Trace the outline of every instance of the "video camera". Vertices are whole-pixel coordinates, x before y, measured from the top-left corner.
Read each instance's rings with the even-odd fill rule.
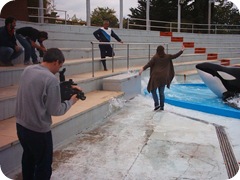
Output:
[[[59,71],[60,84],[61,96],[61,100],[63,101],[68,100],[73,96],[71,95],[77,94],[77,98],[83,100],[87,99],[86,98],[86,97],[83,92],[77,89],[72,88],[72,85],[78,85],[74,83],[72,79],[69,79],[69,81],[65,81],[65,76],[64,74],[66,70],[66,68],[62,68],[64,69],[61,71]]]

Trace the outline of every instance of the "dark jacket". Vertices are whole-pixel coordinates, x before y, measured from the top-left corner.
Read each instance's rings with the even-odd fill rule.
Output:
[[[6,27],[4,26],[0,28],[0,47],[10,47],[15,50],[15,46],[17,45],[15,36],[14,34],[12,35],[9,34]]]
[[[165,54],[162,56],[156,53],[152,58],[143,68],[145,70],[150,67],[150,77],[147,88],[148,92],[152,92],[150,91],[159,87],[159,86],[166,85],[169,89],[172,79],[174,78],[175,72],[174,74],[174,69],[172,59],[174,59],[180,56],[183,52],[184,51],[179,51],[179,52],[173,55],[169,54]]]
[[[36,40],[38,40],[40,35],[40,31],[37,30],[37,29],[30,27],[24,27],[16,30],[16,34],[20,34],[24,37],[28,39],[28,38],[34,42],[36,42]]]
[[[114,37],[119,43],[121,40],[114,32],[111,28],[108,28],[107,30],[102,27],[103,28],[100,28],[93,33],[93,34],[98,41],[103,42],[109,42],[111,41],[111,37]]]

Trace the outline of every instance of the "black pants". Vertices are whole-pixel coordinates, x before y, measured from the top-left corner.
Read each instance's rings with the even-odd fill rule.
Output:
[[[50,131],[46,133],[40,133],[32,131],[18,124],[17,125],[17,134],[20,142],[23,148],[22,163],[22,172],[23,180],[49,180],[51,176],[52,172],[52,167],[53,149],[52,136],[51,131]]]
[[[103,65],[104,69],[107,69],[106,64],[106,56],[111,57],[115,55],[115,53],[114,53],[112,48],[110,44],[104,44],[102,45],[103,44],[99,45],[101,57],[102,60],[101,61]]]

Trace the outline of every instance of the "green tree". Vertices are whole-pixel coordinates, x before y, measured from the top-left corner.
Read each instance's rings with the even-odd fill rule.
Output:
[[[227,2],[226,2],[223,0],[217,0],[218,5],[214,7],[214,12],[212,18],[212,23],[217,24],[222,24],[235,25],[239,25],[240,17],[239,10],[233,6],[233,3],[229,1]]]
[[[175,21],[177,20],[178,10],[178,0],[150,0],[150,18],[151,20],[168,21]],[[130,9],[131,14],[127,15],[132,18],[136,18],[145,19],[146,17],[146,6],[147,0],[138,0],[138,7],[136,8],[130,8]],[[181,4],[182,13],[186,15],[185,11],[190,11],[192,7],[192,1],[194,0],[184,0]]]
[[[150,0],[150,20],[161,21],[169,21],[173,22],[174,20],[175,22],[177,21],[178,9],[178,0],[160,0],[162,1],[156,0]],[[131,14],[127,15],[131,18],[146,19],[146,8],[147,0],[138,0],[138,7],[136,8],[130,8],[130,10]],[[182,14],[188,14],[184,12],[187,11],[190,6],[190,2],[193,0],[184,0],[182,4]],[[133,24],[132,23],[143,25],[144,25],[147,23],[143,21],[142,22],[135,20],[134,20],[129,23]],[[153,22],[152,21],[151,26],[166,26],[163,24],[159,24],[155,22]]]
[[[86,25],[86,22],[81,19],[77,18],[77,17],[74,13],[73,17],[68,19],[68,24],[77,25]]]
[[[193,23],[203,24],[207,24],[208,22],[208,10],[209,0],[195,0],[191,5],[192,7],[192,11],[190,11],[191,16],[188,18],[192,19],[190,21]]]
[[[208,12],[209,0],[181,0],[181,22],[184,23],[208,24]],[[177,22],[178,17],[178,0],[150,0],[150,20],[162,21],[173,22]],[[229,1],[225,0],[216,0],[216,4],[212,3],[211,5],[212,19],[211,23],[220,24],[229,24],[229,25],[233,24],[238,25],[240,20],[240,15],[237,9],[233,7],[233,3]],[[143,25],[144,30],[146,22],[137,20],[131,20],[131,18],[136,18],[146,20],[146,4],[147,0],[138,0],[138,8],[130,8],[131,14],[127,15],[130,17],[130,23],[133,24]],[[158,24],[152,21],[151,26],[164,26],[164,24]],[[140,27],[135,27],[138,28]]]
[[[118,20],[116,16],[114,15],[116,12],[114,10],[107,7],[108,8],[106,8],[99,7],[94,9],[91,15],[91,24],[94,26],[101,26],[103,25],[103,21],[105,20],[109,20],[110,24],[110,27],[118,27]]]

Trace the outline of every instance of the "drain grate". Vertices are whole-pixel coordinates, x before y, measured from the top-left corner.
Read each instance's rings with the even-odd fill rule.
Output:
[[[206,121],[188,116],[183,115],[178,113],[172,112],[170,112],[180,116],[184,117],[200,122],[207,124],[211,124],[215,127],[217,135],[219,141],[220,147],[225,164],[227,171],[227,172],[229,179],[230,179],[236,175],[239,169],[239,166],[232,149],[232,147],[228,139],[227,135],[223,126],[218,125],[214,123],[210,123]]]
[[[215,125],[216,130],[220,145],[220,146],[224,160],[226,167],[229,179],[235,176],[237,173],[239,169],[239,167],[236,159],[233,152],[231,145],[229,141],[226,133],[223,127]]]

